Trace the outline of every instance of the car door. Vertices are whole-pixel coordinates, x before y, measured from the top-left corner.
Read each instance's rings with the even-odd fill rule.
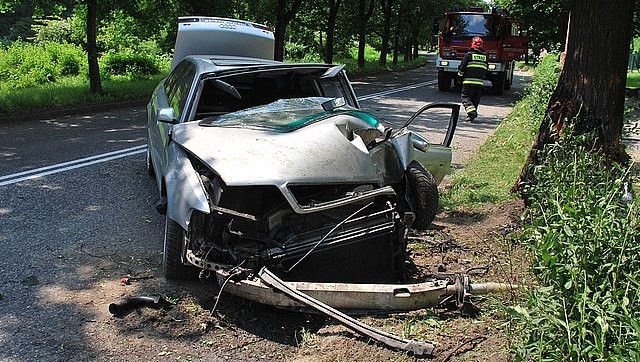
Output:
[[[192,89],[195,82],[196,74],[195,68],[193,64],[187,61],[183,61],[178,65],[160,85],[156,89],[148,107],[149,117],[148,131],[149,130],[148,144],[150,151],[150,155],[157,178],[158,186],[161,187],[161,181],[169,159],[168,146],[170,142],[170,135],[174,124],[184,122],[187,108],[193,93]]]

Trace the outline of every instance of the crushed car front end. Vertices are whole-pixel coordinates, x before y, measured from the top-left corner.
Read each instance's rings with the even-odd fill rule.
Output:
[[[404,280],[405,234],[414,217],[410,210],[399,208],[397,186],[403,175],[397,156],[387,154],[393,149],[378,143],[385,130],[378,120],[352,107],[336,111],[323,111],[319,106],[323,98],[281,100],[269,105],[175,127],[172,138],[184,150],[190,163],[181,165],[192,169],[178,172],[196,174],[203,194],[199,203],[207,202],[208,210],[188,207],[189,202],[174,201],[167,216],[184,225],[185,233],[183,260],[202,270],[228,269],[240,265],[255,272],[265,266],[286,280],[326,282],[391,282]],[[169,195],[183,195],[181,185],[167,185]]]

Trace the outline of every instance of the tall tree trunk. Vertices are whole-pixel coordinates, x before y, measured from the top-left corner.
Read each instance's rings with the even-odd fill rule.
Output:
[[[97,0],[87,0],[87,18],[86,22],[88,63],[89,73],[90,93],[94,94],[102,92],[102,88],[99,69],[98,61],[96,37],[97,29]]]
[[[327,28],[326,32],[327,36],[324,60],[325,63],[329,64],[333,63],[334,47],[335,33],[335,29],[337,18],[338,11],[342,0],[329,0],[329,12],[327,22]]]
[[[302,3],[302,0],[294,0],[289,10],[287,10],[287,0],[277,0],[276,13],[276,24],[274,32],[275,43],[274,47],[274,59],[281,61],[284,59],[285,38],[286,29],[289,23],[296,15]]]
[[[369,0],[369,7],[367,10],[366,0],[359,0],[358,5],[358,20],[359,24],[358,39],[358,57],[357,64],[359,68],[364,68],[365,64],[365,54],[366,38],[367,24],[369,20],[372,15],[375,3],[375,0]]]
[[[389,53],[389,45],[391,28],[391,24],[392,8],[393,0],[381,0],[381,5],[384,17],[383,20],[383,30],[381,38],[381,48],[379,60],[379,64],[382,66],[386,66],[387,56],[388,51]]]
[[[573,125],[573,133],[577,135],[596,131],[597,139],[594,149],[602,153],[603,157],[613,161],[625,162],[629,159],[620,140],[623,125],[623,121],[627,62],[632,31],[635,0],[572,0],[566,60],[556,88],[548,102],[547,115],[540,126],[537,138],[516,184],[512,190],[522,192],[521,184],[535,182],[532,174],[533,166],[543,163],[539,152],[545,145],[558,141],[561,135],[567,131],[567,126]]]
[[[399,47],[400,31],[400,14],[398,14],[397,18],[396,29],[394,33],[393,44],[393,53],[392,64],[397,66],[398,62]]]

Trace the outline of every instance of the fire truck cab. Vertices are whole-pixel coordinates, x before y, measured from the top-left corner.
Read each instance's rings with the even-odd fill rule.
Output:
[[[521,24],[509,18],[507,12],[495,8],[490,12],[486,12],[481,8],[473,8],[463,11],[446,12],[439,28],[439,52],[436,62],[436,67],[438,71],[438,86],[440,91],[446,91],[450,89],[452,81],[456,81],[458,67],[471,46],[472,37],[479,36],[484,40],[484,51],[487,55],[488,63],[488,70],[486,79],[491,85],[492,92],[497,95],[502,95],[504,90],[510,89],[513,79],[514,61],[527,53],[528,38],[524,33]]]

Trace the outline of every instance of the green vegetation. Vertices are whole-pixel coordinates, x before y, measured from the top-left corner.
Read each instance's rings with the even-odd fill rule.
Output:
[[[16,42],[11,46],[0,50],[0,115],[13,115],[21,110],[30,110],[82,105],[86,104],[148,99],[160,80],[166,76],[170,63],[170,56],[154,56],[124,48],[119,51],[111,51],[104,54],[100,60],[104,92],[100,94],[89,94],[86,53],[77,46],[69,44],[57,44],[53,43],[35,44]],[[424,65],[426,57],[396,64],[388,63],[384,68],[377,63],[379,53],[369,47],[365,58],[366,62],[364,68],[357,67],[355,58],[336,59],[336,63],[345,64],[348,74],[394,70]],[[322,61],[305,57],[294,61]],[[29,59],[29,63],[22,60]]]
[[[508,191],[517,178],[521,168],[525,161],[546,108],[546,103],[555,86],[559,72],[558,64],[554,57],[545,57],[536,70],[531,86],[522,100],[518,102],[511,113],[497,128],[495,132],[480,148],[475,159],[470,162],[464,169],[452,176],[450,185],[441,198],[441,203],[445,208],[460,207],[472,207],[488,203],[495,203],[518,197]]]
[[[627,82],[626,87],[629,88],[635,89],[640,88],[640,72],[631,72],[627,73]]]
[[[602,158],[584,146],[593,141],[591,134],[576,138],[566,138],[544,149],[545,164],[535,169],[536,185],[527,185],[526,190],[531,204],[524,219],[524,228],[517,241],[528,248],[532,259],[531,272],[537,286],[525,291],[526,304],[506,308],[512,319],[509,327],[515,332],[512,347],[516,360],[640,360],[640,212],[637,199],[627,192],[635,179],[630,169],[604,162]],[[445,207],[465,207],[502,201],[513,197],[508,191],[523,163],[559,74],[553,57],[546,57],[536,70],[531,88],[480,151],[468,167],[453,176],[452,186],[444,194]]]
[[[34,43],[15,42],[5,48],[0,47],[0,115],[12,115],[21,110],[28,110],[77,105],[100,102],[108,102],[147,98],[168,69],[169,62],[167,57],[155,57],[142,53],[136,53],[130,49],[108,52],[100,59],[104,86],[104,94],[90,94],[88,84],[87,55],[78,45],[62,43]]]
[[[640,240],[640,211],[637,200],[625,192],[625,184],[631,184],[631,176],[628,170],[616,165],[606,164],[600,156],[588,151],[589,135],[578,139],[562,139],[560,143],[548,147],[545,151],[546,164],[535,170],[537,184],[528,188],[532,204],[528,211],[528,221],[520,240],[530,248],[533,258],[532,270],[541,287],[527,291],[528,302],[526,306],[511,308],[521,337],[514,349],[519,359],[560,360],[638,360],[640,356]]]

